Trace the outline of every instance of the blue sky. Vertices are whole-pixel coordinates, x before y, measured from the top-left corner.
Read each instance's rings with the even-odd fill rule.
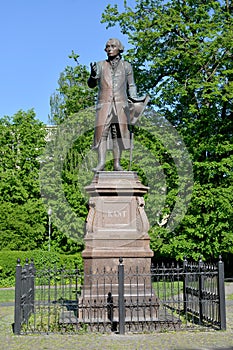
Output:
[[[127,48],[127,38],[121,34],[119,27],[114,27],[106,30],[106,25],[100,23],[101,15],[108,4],[118,4],[119,10],[123,8],[124,0],[40,0],[2,0],[0,6],[0,36],[1,46],[0,75],[1,79],[0,90],[0,118],[6,115],[11,116],[21,109],[25,111],[34,108],[37,118],[47,124],[50,111],[49,98],[58,86],[57,82],[60,74],[68,64],[72,64],[72,60],[67,57],[73,51],[80,55],[79,60],[80,64],[88,66],[91,61],[97,61],[105,58],[104,46],[109,37],[118,37]],[[128,4],[135,2],[131,0]]]

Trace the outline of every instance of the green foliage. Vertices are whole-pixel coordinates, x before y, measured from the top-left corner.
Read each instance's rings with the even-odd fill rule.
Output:
[[[135,128],[133,160],[131,170],[136,171],[144,185],[151,187],[149,193],[145,196],[147,213],[150,223],[151,245],[156,257],[162,256],[182,259],[185,255],[195,259],[202,255],[204,259],[217,257],[219,253],[232,254],[233,229],[232,224],[233,190],[232,186],[233,152],[232,136],[233,124],[232,112],[233,108],[232,11],[228,1],[192,1],[135,0],[135,8],[130,8],[125,0],[124,11],[120,13],[117,5],[108,5],[102,18],[108,27],[119,25],[123,34],[127,35],[131,47],[124,57],[134,65],[135,78],[139,93],[149,93],[151,106],[141,119],[141,124]],[[91,150],[95,113],[94,108],[96,90],[87,88],[88,69],[78,63],[79,56],[73,52],[69,57],[75,61],[75,65],[66,67],[60,76],[57,90],[51,98],[51,122],[55,125],[45,140],[46,129],[44,125],[36,119],[33,111],[20,111],[11,118],[7,117],[0,119],[0,153],[1,157],[0,174],[0,249],[18,249],[22,250],[42,248],[46,249],[48,244],[48,216],[46,210],[50,206],[52,210],[51,220],[52,224],[51,241],[52,248],[60,252],[77,252],[83,248],[83,236],[88,207],[88,199],[84,189],[93,179],[92,169],[96,163],[96,154]],[[124,152],[122,162],[125,171],[129,169],[129,153]],[[112,158],[107,158],[107,170],[112,170]],[[51,256],[51,261],[57,260]],[[192,179],[194,173],[194,185]]]
[[[50,100],[51,110],[51,122],[58,125],[47,145],[43,156],[40,176],[42,185],[42,195],[46,204],[52,207],[53,212],[54,236],[62,238],[57,247],[64,246],[61,241],[67,240],[68,251],[75,251],[83,249],[83,240],[85,220],[88,212],[87,207],[87,199],[80,188],[80,183],[87,183],[87,179],[83,177],[80,167],[85,166],[86,156],[91,147],[93,137],[94,115],[93,109],[88,107],[93,106],[95,102],[96,89],[89,89],[87,83],[90,73],[85,66],[79,64],[78,60],[79,56],[72,51],[72,54],[68,57],[74,60],[75,66],[67,66],[60,76],[58,83],[59,86],[56,92],[52,95]],[[93,174],[89,174],[88,179],[92,178]]]
[[[86,172],[87,164],[90,160],[89,155],[93,138],[93,126],[94,110],[90,108],[73,115],[55,128],[53,133],[47,143],[45,150],[41,159],[40,180],[42,197],[47,207],[51,207],[53,212],[52,217],[52,221],[56,230],[56,236],[63,234],[75,243],[76,247],[78,246],[80,250],[83,248],[83,238],[86,218],[88,211],[88,199],[84,192],[84,187],[90,183],[93,177],[93,171]]]
[[[0,287],[4,287],[13,286],[15,281],[15,275],[17,260],[20,259],[22,267],[24,264],[28,258],[30,263],[32,258],[33,260],[36,270],[42,270],[47,267],[52,267],[56,266],[58,269],[64,267],[67,269],[73,269],[78,268],[81,272],[83,269],[83,263],[81,253],[77,253],[72,255],[65,254],[61,254],[52,250],[50,251],[39,250],[21,251],[16,251],[2,250],[0,253],[0,264],[2,268],[0,272]]]
[[[19,249],[24,250],[37,248],[41,246],[45,238],[46,228],[46,215],[43,204],[40,197],[39,174],[39,169],[40,165],[38,159],[42,152],[45,144],[45,128],[42,122],[36,120],[34,111],[30,110],[27,112],[20,111],[11,118],[7,117],[0,119],[0,130],[1,134],[0,147],[1,160],[0,171],[0,233],[0,249],[6,248],[11,249]]]
[[[230,109],[230,102],[233,96],[232,85],[232,14],[224,2],[215,0],[206,2],[191,0],[187,1],[137,0],[134,10],[127,6],[124,12],[119,13],[117,6],[108,6],[103,16],[103,22],[108,22],[108,27],[119,24],[123,33],[128,36],[128,40],[132,47],[127,53],[126,57],[133,62],[136,73],[136,80],[139,84],[141,89],[150,93],[154,103],[163,112],[177,123],[177,114],[184,121],[195,116],[213,113],[222,112],[224,107],[226,117]]]
[[[87,81],[89,77],[90,73],[86,66],[79,64],[78,60],[79,56],[72,51],[71,55],[68,57],[75,61],[75,66],[67,66],[63,72],[60,75],[58,82],[59,87],[58,87],[56,92],[51,96],[50,100],[51,112],[50,121],[55,124],[60,124],[73,114],[78,112],[86,108],[94,105],[95,101],[96,89],[89,89],[87,85]]]
[[[11,118],[7,117],[0,119],[0,123],[1,139],[0,143],[1,161],[0,172],[1,170],[1,180],[0,187],[1,199],[13,203],[19,204],[24,203],[29,199],[39,198],[40,194],[38,174],[39,165],[38,158],[42,151],[45,144],[45,129],[42,122],[35,119],[35,114],[33,110],[26,112],[20,111]]]
[[[26,112],[20,111],[12,117],[5,117],[0,120],[0,129],[1,133],[0,148],[1,159],[0,172],[0,193],[1,197],[0,202],[0,249],[25,250],[43,248],[47,249],[48,243],[48,216],[46,208],[42,200],[41,195],[40,172],[42,156],[44,153],[47,137],[47,130],[44,124],[36,119],[34,111],[32,110]],[[52,220],[51,241],[51,245],[61,252],[64,251],[73,253],[80,250],[80,246],[66,234],[68,232],[61,227],[56,227]]]
[[[233,125],[233,85],[232,34],[233,14],[228,1],[189,1],[136,0],[134,8],[130,8],[125,1],[125,9],[120,13],[117,5],[108,5],[102,17],[102,22],[107,23],[107,27],[119,25],[123,34],[127,35],[131,48],[124,57],[134,65],[135,77],[140,92],[149,92],[154,109],[174,125],[186,144],[193,162],[194,184],[192,199],[188,211],[181,224],[172,231],[167,227],[174,203],[177,199],[177,181],[171,159],[167,158],[168,169],[158,153],[158,159],[163,169],[169,189],[161,221],[150,229],[152,247],[156,256],[166,256],[181,259],[186,255],[196,259],[201,254],[206,258],[212,258],[223,252],[231,253],[233,234],[232,219],[233,190],[232,186],[233,152],[232,135]],[[148,146],[153,149],[153,142]]]
[[[24,250],[34,249],[42,246],[44,242],[45,238],[46,228],[47,222],[46,215],[43,204],[41,199],[30,199],[25,203],[21,204],[6,202],[0,203],[0,229],[1,233],[0,240],[0,249],[6,249],[4,248],[15,250],[19,249]]]

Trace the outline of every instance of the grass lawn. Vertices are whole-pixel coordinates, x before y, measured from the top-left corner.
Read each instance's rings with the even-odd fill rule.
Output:
[[[14,302],[15,296],[15,292],[14,288],[10,289],[8,289],[0,288],[0,303],[9,302]],[[178,285],[176,282],[172,284],[172,288],[171,285],[168,283],[166,283],[166,297],[170,297],[169,296],[178,294],[182,291],[181,286],[182,288],[182,284]],[[164,287],[164,283],[162,282],[153,283],[155,290],[158,293],[162,296],[163,295]],[[230,293],[225,297],[229,300],[233,300],[233,294]]]
[[[14,302],[15,296],[15,290],[13,289],[1,289],[0,287],[0,303],[9,302]]]

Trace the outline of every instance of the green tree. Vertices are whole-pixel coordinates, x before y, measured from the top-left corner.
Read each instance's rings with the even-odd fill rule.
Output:
[[[63,246],[63,250],[74,251],[83,248],[83,239],[85,228],[85,222],[88,212],[88,200],[84,193],[84,187],[90,183],[93,177],[93,173],[85,163],[91,161],[87,154],[90,151],[93,138],[93,131],[95,112],[94,108],[86,108],[78,113],[72,114],[70,118],[67,117],[62,123],[53,128],[47,141],[45,149],[40,159],[41,164],[40,173],[41,192],[43,200],[47,208],[51,207],[53,212],[52,217],[54,228],[54,235],[56,233],[56,241],[60,240],[58,246]],[[66,239],[68,244],[63,244]],[[85,171],[87,167],[90,171]]]
[[[88,88],[87,81],[89,77],[90,73],[86,66],[80,64],[78,60],[79,55],[72,52],[69,58],[73,60],[76,64],[67,66],[60,75],[56,92],[50,97],[51,114],[50,121],[57,126],[48,141],[44,156],[42,160],[41,175],[43,197],[46,203],[53,207],[56,226],[63,235],[68,238],[71,245],[79,246],[81,250],[83,246],[84,224],[88,213],[87,204],[87,200],[80,189],[80,182],[86,182],[79,170],[88,151],[91,147],[93,137],[94,117],[94,112],[93,107],[95,103],[95,98],[97,90]],[[91,182],[92,173],[88,177]],[[84,131],[84,135],[80,134]]]
[[[0,233],[0,249],[31,249],[42,246],[45,239],[46,227],[46,213],[40,196],[39,175],[39,163],[38,158],[42,152],[45,144],[45,128],[42,122],[35,119],[35,114],[32,109],[27,112],[19,111],[12,118],[8,117],[0,118],[0,128],[1,132],[0,149],[1,158],[0,173]]]
[[[187,214],[179,227],[172,231],[167,230],[167,223],[164,216],[164,225],[151,229],[152,246],[157,255],[166,255],[180,258],[187,255],[195,258],[201,254],[205,257],[215,257],[222,252],[232,252],[233,231],[231,218],[233,197],[232,182],[233,156],[232,152],[233,94],[233,62],[232,57],[233,39],[233,14],[231,1],[223,1],[175,0],[171,1],[153,0],[136,0],[134,8],[129,7],[126,0],[124,10],[120,13],[117,6],[108,5],[102,18],[102,23],[107,23],[107,27],[119,25],[123,34],[127,35],[131,48],[127,53],[126,57],[134,66],[136,82],[141,92],[149,92],[151,96],[151,104],[169,121],[174,125],[181,135],[192,157],[195,183],[193,193],[193,198]],[[172,212],[170,207],[168,214]]]
[[[50,99],[51,113],[50,119],[51,123],[56,124],[60,124],[73,114],[78,112],[86,108],[94,105],[95,101],[96,90],[90,89],[88,88],[87,83],[90,73],[85,65],[81,65],[78,60],[79,55],[72,52],[69,58],[74,60],[76,66],[67,66],[64,70],[60,75],[58,82],[58,87],[56,92],[52,95]]]

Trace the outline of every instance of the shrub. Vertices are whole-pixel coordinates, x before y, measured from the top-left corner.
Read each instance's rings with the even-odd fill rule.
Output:
[[[67,255],[51,251],[50,252],[41,250],[27,251],[6,251],[2,250],[0,253],[0,267],[1,265],[0,274],[0,287],[7,287],[14,286],[15,280],[15,273],[17,261],[19,258],[21,265],[24,265],[27,259],[35,261],[33,262],[37,270],[41,270],[45,267],[52,267],[56,265],[57,269],[58,268],[64,267],[68,269],[78,268],[81,272],[83,268],[83,263],[81,253],[77,253],[73,255]]]

